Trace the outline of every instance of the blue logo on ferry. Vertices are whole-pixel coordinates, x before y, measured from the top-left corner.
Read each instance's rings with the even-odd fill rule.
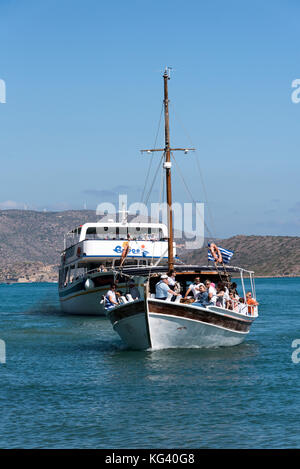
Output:
[[[146,257],[149,253],[148,251],[142,250],[138,248],[137,249],[131,248],[129,250],[129,254],[134,255],[136,254],[141,255],[144,257]],[[112,250],[118,254],[122,254],[123,250],[123,247],[119,245],[118,245]]]

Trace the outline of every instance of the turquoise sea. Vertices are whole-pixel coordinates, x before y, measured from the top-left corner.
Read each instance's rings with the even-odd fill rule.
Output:
[[[6,345],[6,363],[0,363],[0,400],[1,404],[0,443],[1,448],[270,448],[300,448],[299,422],[300,418],[300,363],[295,363],[300,355],[291,343],[300,337],[300,278],[287,279],[256,279],[257,297],[260,302],[260,314],[245,342],[239,346],[209,350],[164,350],[152,352],[129,351],[122,343],[106,319],[91,317],[73,317],[60,314],[56,284],[28,284],[0,285],[0,338]]]

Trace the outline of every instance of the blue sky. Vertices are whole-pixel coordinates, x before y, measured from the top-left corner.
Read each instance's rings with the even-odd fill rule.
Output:
[[[300,4],[296,1],[200,1],[156,0],[150,1],[42,0],[0,0],[0,78],[6,82],[6,104],[0,104],[0,149],[1,167],[0,208],[23,208],[55,210],[85,207],[94,210],[99,202],[116,200],[117,192],[128,193],[129,202],[139,201],[143,190],[150,157],[140,155],[139,149],[153,147],[161,109],[163,88],[162,72],[166,64],[174,68],[169,85],[171,120],[171,142],[173,146],[196,146],[198,155],[186,156],[178,152],[176,158],[195,200],[204,201],[206,192],[213,219],[212,224],[206,209],[206,220],[215,236],[243,234],[299,235],[300,222],[299,165],[300,104],[291,102],[292,81],[300,77],[299,22]],[[189,197],[177,173],[173,177],[174,201],[189,202]],[[158,201],[161,181],[160,172],[152,196],[153,201]],[[196,159],[200,162],[205,185],[203,189]],[[163,146],[163,127],[157,143]],[[157,166],[159,155],[154,155],[153,169]]]

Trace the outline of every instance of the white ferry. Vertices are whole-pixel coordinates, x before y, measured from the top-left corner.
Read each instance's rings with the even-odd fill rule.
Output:
[[[166,225],[158,223],[127,222],[127,216],[123,217],[122,222],[101,221],[94,223],[85,223],[65,235],[64,244],[59,271],[59,297],[62,311],[70,314],[91,315],[105,315],[103,296],[109,290],[111,283],[116,283],[121,291],[128,289],[129,276],[124,271],[139,268],[152,268],[159,264],[165,264],[168,259],[168,231]],[[142,284],[135,285],[139,290],[142,298],[145,291]],[[126,266],[122,266],[126,256]]]

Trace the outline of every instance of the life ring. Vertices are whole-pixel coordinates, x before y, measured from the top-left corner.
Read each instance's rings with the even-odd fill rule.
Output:
[[[211,243],[209,247],[210,250],[213,257],[215,261],[215,262],[222,263],[223,261],[221,253],[219,249],[216,245],[217,244]]]

